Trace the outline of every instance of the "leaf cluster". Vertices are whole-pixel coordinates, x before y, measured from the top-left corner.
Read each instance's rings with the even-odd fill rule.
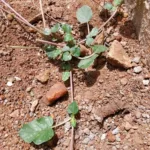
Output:
[[[121,6],[121,5],[123,2],[123,0],[113,0],[113,2],[111,3],[109,2],[105,3],[104,8],[110,11],[114,11],[118,8],[117,7]]]

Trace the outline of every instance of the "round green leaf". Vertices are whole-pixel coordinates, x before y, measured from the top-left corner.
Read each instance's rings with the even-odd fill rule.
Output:
[[[96,54],[95,54],[89,58],[81,60],[78,65],[79,68],[83,69],[87,68],[94,63],[95,58],[99,56]]]
[[[62,24],[62,30],[66,33],[71,33],[72,29],[70,25],[66,24]]]
[[[104,6],[105,9],[110,10],[112,9],[113,5],[111,3],[107,2]]]
[[[33,121],[23,125],[24,126],[20,129],[19,134],[22,139],[26,142],[29,143],[33,142],[37,145],[39,145],[49,140],[54,136],[54,132],[52,128],[53,123],[53,119],[50,117],[44,117],[34,120]]]
[[[114,6],[120,6],[122,4],[123,0],[114,0],[113,3]]]
[[[62,73],[62,79],[63,81],[67,81],[68,80],[70,76],[70,72],[68,71],[66,71]]]
[[[79,111],[77,103],[75,101],[71,103],[68,107],[67,112],[70,114],[76,115],[78,112]]]
[[[94,27],[91,31],[87,36],[88,37],[92,37],[97,35],[99,31],[98,28]]]
[[[62,58],[63,61],[68,61],[72,59],[72,57],[70,53],[68,52],[64,52]]]
[[[71,69],[71,65],[70,64],[65,62],[66,63],[62,63],[62,69],[66,71],[70,71]]]
[[[73,36],[71,35],[73,34],[67,33],[64,35],[64,41],[67,42],[74,40]]]
[[[46,34],[47,36],[51,34],[51,29],[47,28],[45,28],[43,32],[45,36]]]
[[[91,37],[87,37],[89,38],[86,38],[86,45],[90,46],[93,42],[95,40]]]
[[[54,33],[58,32],[60,29],[60,24],[56,24],[51,28],[51,32]]]
[[[93,51],[94,52],[98,54],[99,54],[107,50],[107,47],[103,45],[95,45],[91,47]]]
[[[89,6],[85,5],[83,6],[77,10],[76,16],[79,22],[81,23],[85,23],[89,22],[92,17],[92,13],[93,15],[91,8]]]
[[[70,50],[72,55],[76,57],[79,57],[80,55],[80,48],[76,46],[72,47]]]

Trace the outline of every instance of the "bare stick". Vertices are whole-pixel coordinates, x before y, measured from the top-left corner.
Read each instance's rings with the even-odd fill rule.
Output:
[[[53,42],[40,39],[36,39],[37,42],[39,42],[52,45],[55,46],[64,47],[65,45],[66,44],[55,43]]]
[[[20,18],[20,21],[23,22],[25,24],[36,30],[37,31],[42,34],[44,33],[31,24],[17,12],[7,2],[5,2],[5,0],[1,0],[2,3],[5,4],[14,14],[17,15],[15,16],[16,18]],[[16,16],[17,16],[17,17]]]
[[[44,14],[42,4],[42,0],[39,0],[40,4],[40,8],[42,16],[43,24],[44,28],[46,28],[46,26]]]
[[[89,23],[87,21],[87,25],[88,35],[90,32]]]
[[[116,9],[109,19],[99,28],[99,32],[97,33],[101,33],[101,32],[104,27],[105,25],[106,27],[106,25],[116,14],[118,10],[119,9]],[[86,39],[84,39],[82,40],[77,43],[78,45],[86,41]]]
[[[72,103],[74,100],[74,96],[73,83],[73,78],[72,71],[70,71],[70,79],[71,93],[71,99]],[[71,137],[70,150],[74,150],[74,128],[72,125],[71,133]]]
[[[32,47],[28,46],[8,46],[8,48],[21,49],[19,48],[24,49],[31,49],[31,48],[35,49],[39,49],[39,47],[34,47],[30,46]]]
[[[52,128],[56,128],[62,125],[71,120],[71,118],[69,118],[60,123],[56,125],[52,126]]]

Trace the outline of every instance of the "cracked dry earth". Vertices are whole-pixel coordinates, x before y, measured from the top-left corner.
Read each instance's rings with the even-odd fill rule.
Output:
[[[107,41],[111,46],[111,42],[119,37],[119,41],[123,45],[124,49],[133,61],[134,67],[126,70],[122,68],[114,67],[106,61],[105,57],[103,58],[99,57],[96,64],[93,68],[89,68],[88,71],[82,71],[77,69],[73,72],[74,90],[75,99],[79,105],[80,113],[77,119],[77,127],[75,130],[75,150],[150,150],[150,85],[149,81],[150,77],[150,50],[140,45],[136,38],[136,36],[132,28],[129,33],[129,27],[123,26],[124,22],[118,19],[119,23],[114,26],[110,24],[106,29],[106,33],[112,27],[110,36],[107,37]],[[21,140],[18,135],[18,131],[24,123],[39,117],[52,115],[56,124],[68,117],[65,109],[71,101],[70,96],[70,87],[69,83],[66,83],[69,93],[68,95],[60,99],[51,106],[47,106],[43,101],[45,99],[45,95],[52,85],[59,81],[61,82],[61,73],[59,70],[60,63],[55,61],[50,62],[43,51],[40,49],[12,49],[7,47],[11,45],[35,46],[35,38],[39,34],[27,32],[29,27],[24,28],[14,20],[12,20],[3,12],[0,17],[0,150],[59,150],[64,150],[68,149],[71,135],[70,124],[68,123],[56,129],[56,137],[50,142],[37,146],[32,144],[28,144]],[[76,33],[79,25],[76,20],[75,15],[76,9],[85,4],[89,5],[95,13],[94,18],[91,23],[99,27],[102,23],[102,20],[99,16],[98,1],[82,0],[73,1],[45,0],[45,7],[48,8],[46,19],[49,25],[53,25],[55,22],[48,17],[51,16],[60,21],[73,24]],[[38,2],[29,0],[25,2],[21,0],[16,1],[11,0],[7,1],[22,15],[29,20],[37,14],[39,13]],[[117,102],[123,102],[126,107],[103,119],[103,123],[99,123],[94,117],[94,110],[98,108],[103,108],[109,104],[110,110],[112,105]],[[50,74],[47,83],[43,84],[36,80],[36,76],[46,70],[50,70]],[[42,26],[41,20],[35,23],[36,26]],[[38,106],[34,109],[31,105],[36,102]],[[7,84],[11,79],[12,85]],[[141,68],[135,71],[135,67]],[[77,33],[76,37],[81,37]],[[121,27],[124,32],[121,32]]]

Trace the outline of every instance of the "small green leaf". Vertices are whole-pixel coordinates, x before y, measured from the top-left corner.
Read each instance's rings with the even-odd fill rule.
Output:
[[[91,47],[93,51],[94,52],[98,54],[99,54],[107,50],[107,49],[108,48],[103,45],[95,45]]]
[[[48,58],[53,59],[57,58],[61,53],[61,50],[56,48],[55,46],[48,46],[44,49],[46,50],[46,55],[47,53]]]
[[[54,33],[58,32],[60,29],[60,24],[58,24],[54,25],[51,29],[51,32]]]
[[[26,142],[29,143],[33,142],[37,145],[39,145],[49,140],[54,136],[54,132],[52,128],[53,123],[53,119],[50,117],[44,117],[34,120],[33,121],[23,125],[23,127],[21,128],[19,132],[19,136]]]
[[[71,69],[71,65],[68,63],[66,62],[62,64],[62,69],[66,71],[70,71]]]
[[[70,114],[76,115],[78,112],[79,111],[77,103],[75,101],[71,103],[68,107],[67,112]]]
[[[47,28],[45,28],[43,32],[45,36],[46,34],[47,36],[51,34],[51,29]]]
[[[89,58],[81,60],[78,65],[79,68],[83,69],[87,68],[94,63],[95,58],[99,56],[96,54],[95,54]]]
[[[91,8],[89,6],[85,5],[83,6],[77,10],[76,16],[77,18],[80,23],[85,23],[89,22],[92,17],[93,14]]]
[[[68,52],[64,52],[62,58],[63,61],[68,61],[72,59],[72,57],[70,53]]]
[[[62,79],[63,81],[67,81],[68,80],[70,76],[70,72],[68,71],[66,71],[62,73]]]
[[[114,5],[111,10],[113,12],[117,9],[116,5],[115,7]]]
[[[71,118],[71,124],[75,129],[76,125],[76,120],[74,115],[72,115]]]
[[[105,9],[110,10],[112,9],[113,5],[109,2],[107,2],[104,6]]]
[[[70,25],[66,24],[62,24],[62,30],[66,33],[71,33],[72,29]]]
[[[98,28],[94,27],[96,28],[93,28],[89,34],[88,33],[87,37],[92,37],[97,35],[99,31]]]
[[[64,41],[67,42],[74,40],[73,36],[71,35],[73,34],[67,33],[64,35]]]
[[[124,0],[114,0],[113,3],[114,7],[115,5],[116,7],[121,5],[123,1]]]
[[[95,40],[91,37],[87,37],[89,38],[86,38],[86,45],[90,46],[93,42]]]
[[[80,55],[80,48],[76,46],[72,47],[70,50],[72,55],[76,57],[79,57]]]
[[[63,52],[68,51],[70,51],[70,47],[66,45],[62,48],[62,50]]]

